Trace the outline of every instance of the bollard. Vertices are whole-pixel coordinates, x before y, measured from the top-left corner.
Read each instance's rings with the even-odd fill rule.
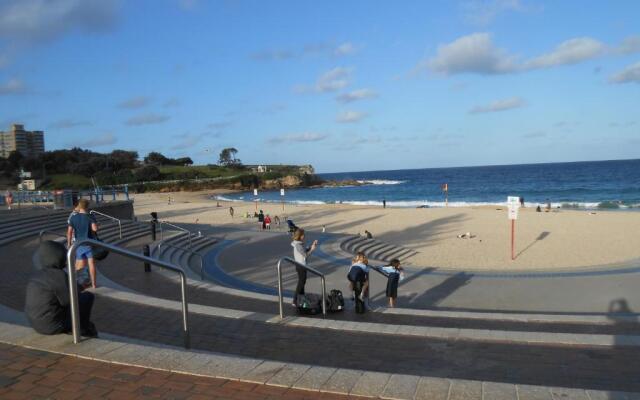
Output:
[[[143,248],[143,255],[147,257],[151,256],[150,255],[150,250],[149,245],[144,245]],[[147,272],[151,272],[151,267],[149,263],[145,262],[144,263],[144,271]]]

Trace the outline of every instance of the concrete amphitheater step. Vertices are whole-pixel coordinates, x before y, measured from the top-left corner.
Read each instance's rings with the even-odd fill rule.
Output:
[[[278,362],[310,363],[320,368],[355,368],[381,373],[411,374],[421,376],[444,376],[457,379],[493,380],[519,384],[539,384],[551,386],[568,386],[592,389],[640,390],[640,384],[635,378],[640,372],[639,356],[640,348],[632,345],[624,335],[611,335],[607,339],[613,343],[593,342],[587,346],[546,345],[539,342],[541,334],[531,342],[522,335],[516,335],[514,342],[506,343],[503,337],[483,341],[463,339],[467,333],[460,329],[456,336],[431,337],[409,332],[401,333],[401,328],[381,324],[380,329],[388,329],[387,333],[378,332],[374,325],[363,322],[332,321],[293,317],[281,322],[264,322],[260,313],[220,310],[236,316],[223,316],[211,315],[216,310],[212,307],[190,305],[193,348],[208,351],[221,351],[242,356],[260,356]],[[177,301],[156,299],[145,295],[105,288],[97,291],[95,317],[98,328],[108,333],[121,334],[137,339],[146,339],[165,344],[180,343],[180,312],[175,310]],[[1,302],[18,309],[23,307],[24,288],[29,268],[27,261],[13,257],[17,262],[1,268],[2,282],[10,282],[10,286],[2,286]],[[14,252],[23,252],[29,245],[23,241],[0,249],[3,257]],[[126,266],[115,255],[111,262],[132,275],[135,269]],[[152,279],[147,283],[155,288],[160,280]],[[565,335],[566,339],[575,341],[580,335]],[[321,325],[342,322],[341,326]],[[169,294],[169,290],[163,290],[165,299]],[[172,292],[179,292],[174,284]],[[141,280],[134,275],[131,280]]]
[[[387,399],[427,400],[434,399],[471,399],[514,400],[533,395],[538,399],[633,399],[639,397],[634,393],[510,384],[398,374],[374,373],[355,369],[318,367],[313,365],[281,362],[258,358],[233,357],[217,353],[190,351],[171,346],[162,346],[147,341],[133,340],[118,335],[104,335],[99,339],[86,340],[78,344],[72,344],[67,335],[43,336],[20,324],[0,322],[0,342],[25,347],[32,349],[117,364],[150,368],[169,372],[228,379],[282,388],[295,388],[327,394],[359,395]],[[251,398],[260,398],[253,393]],[[188,378],[180,381],[188,383]]]
[[[365,253],[370,259],[388,262],[394,258],[405,259],[418,254],[415,250],[374,239],[369,239],[357,236],[353,236],[345,239],[339,245],[340,249],[351,254],[361,251]]]

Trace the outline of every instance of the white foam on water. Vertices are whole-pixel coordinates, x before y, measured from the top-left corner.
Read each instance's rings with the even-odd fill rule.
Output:
[[[356,181],[362,184],[381,185],[395,185],[404,183],[407,181],[397,180],[385,180],[374,179],[370,180],[358,180]]]

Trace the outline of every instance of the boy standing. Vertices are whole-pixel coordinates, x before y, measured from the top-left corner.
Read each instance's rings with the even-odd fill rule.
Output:
[[[95,238],[95,233],[98,229],[96,221],[88,212],[89,201],[85,199],[80,199],[77,208],[77,214],[73,215],[69,218],[69,224],[67,232],[67,246],[70,248],[73,242],[85,239],[91,239]],[[96,279],[96,269],[91,246],[87,245],[82,245],[76,249],[76,256],[75,267],[77,271],[81,270],[88,265],[89,269],[90,284],[93,288],[97,288]],[[83,284],[88,287],[88,282]]]

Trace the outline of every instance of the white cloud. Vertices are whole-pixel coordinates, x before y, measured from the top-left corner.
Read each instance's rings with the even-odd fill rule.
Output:
[[[287,143],[298,142],[316,142],[321,141],[326,139],[329,135],[310,132],[306,132],[302,133],[292,134],[287,134],[274,137],[268,139],[266,143],[275,144]]]
[[[514,97],[506,99],[498,100],[486,105],[480,105],[474,107],[468,112],[472,114],[479,113],[486,113],[504,111],[508,110],[522,107],[526,105],[526,102],[522,99],[518,97]]]
[[[311,86],[307,85],[299,85],[293,88],[296,93],[303,93],[316,92],[321,93],[337,91],[349,85],[350,84],[352,68],[336,67],[322,74],[317,80],[315,84]]]
[[[57,121],[50,125],[51,128],[58,129],[66,129],[80,127],[85,126],[89,126],[93,125],[93,123],[89,121],[76,120],[68,119],[64,119]]]
[[[123,101],[117,105],[119,108],[128,109],[137,109],[142,108],[148,105],[151,101],[150,97],[142,96],[136,96],[138,97],[133,97]]]
[[[490,34],[486,33],[475,33],[470,35],[461,37],[451,43],[439,46],[435,57],[427,60],[423,65],[435,72],[443,74],[469,73],[488,74],[497,74],[513,72],[517,69],[515,57],[510,55],[505,51],[496,47],[492,42]]]
[[[114,27],[120,6],[121,0],[4,0],[0,6],[0,37],[10,38],[24,42],[30,42],[49,41],[70,31],[79,30],[92,33],[108,31]]]
[[[594,39],[587,37],[575,38],[563,42],[556,47],[552,52],[539,56],[524,63],[523,68],[528,69],[546,68],[561,65],[575,64],[583,61],[597,57],[604,53],[606,48],[604,44]]]
[[[125,124],[132,126],[137,126],[155,124],[160,124],[167,121],[171,118],[166,115],[162,115],[151,113],[147,113],[149,114],[144,114],[132,117],[125,121]]]
[[[13,78],[15,79],[10,79],[4,83],[0,84],[0,95],[8,95],[23,94],[27,92],[27,89],[24,83],[21,80]]]
[[[95,135],[88,139],[84,141],[80,141],[70,144],[70,146],[85,148],[91,148],[112,145],[117,142],[117,138],[111,133],[106,133],[101,135]]]
[[[363,112],[353,111],[346,111],[341,113],[337,116],[336,121],[340,123],[353,123],[357,122],[361,120],[367,116],[367,114]]]
[[[334,51],[334,55],[339,56],[343,56],[351,54],[355,52],[356,50],[355,46],[351,43],[349,42],[345,42],[336,47]]]
[[[621,71],[610,76],[609,81],[611,83],[640,83],[640,62],[638,62],[625,68]]]
[[[541,131],[535,131],[523,135],[522,137],[526,139],[534,139],[546,137],[547,135],[545,132]]]
[[[502,13],[510,11],[523,11],[526,10],[520,0],[470,0],[465,2],[461,5],[464,18],[469,22],[478,25],[487,25]]]
[[[616,53],[623,54],[631,54],[640,52],[640,34],[635,36],[630,36],[624,39],[622,43],[614,50]]]
[[[336,100],[343,103],[348,103],[364,99],[377,97],[377,93],[370,89],[360,89],[356,90],[346,93],[340,95],[336,97]]]

